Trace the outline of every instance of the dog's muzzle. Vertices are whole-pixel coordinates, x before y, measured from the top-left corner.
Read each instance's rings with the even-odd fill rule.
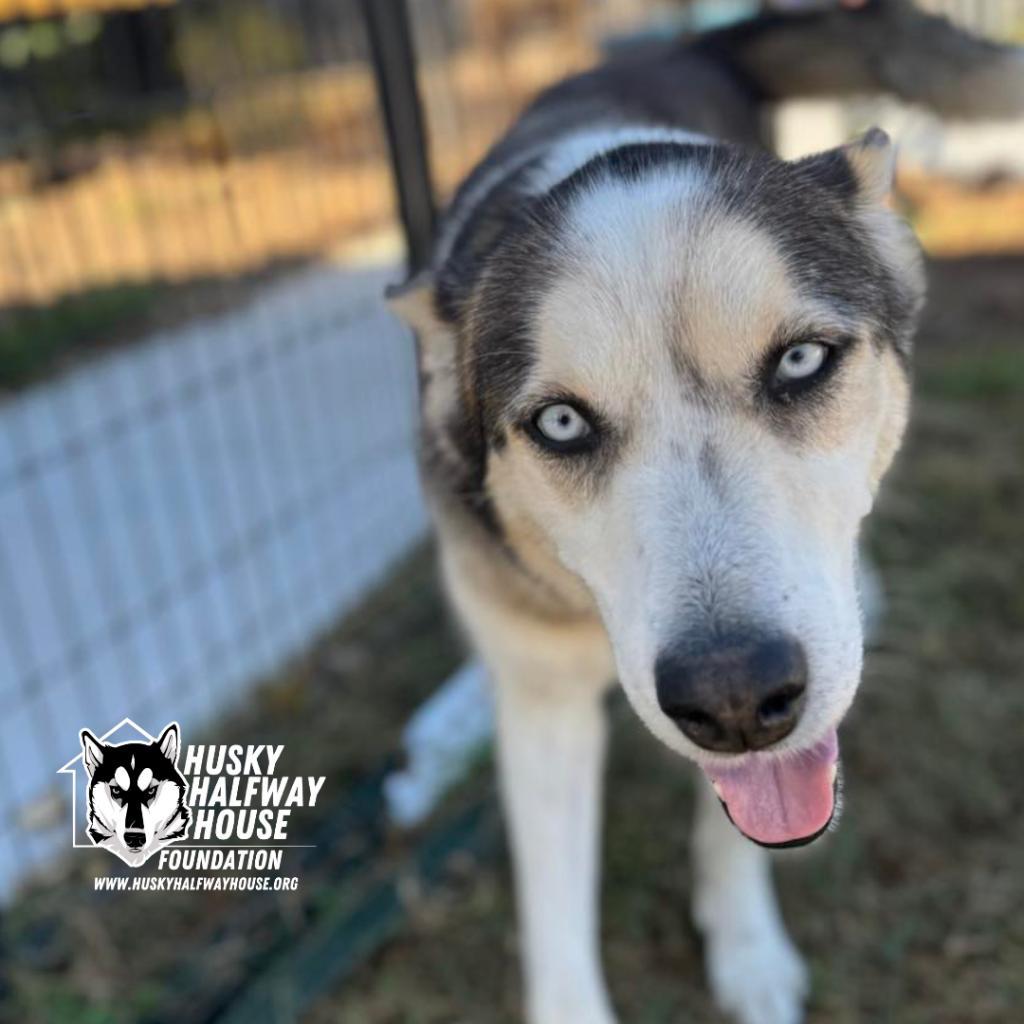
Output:
[[[793,732],[803,711],[808,683],[808,660],[799,642],[787,636],[764,634],[754,628],[726,636],[685,637],[660,655],[654,670],[660,708],[692,742],[702,749],[726,757],[704,767],[733,824],[749,838],[765,846],[793,846],[810,842],[824,831],[832,819],[836,804],[838,744],[834,730],[807,749],[779,756],[770,749]]]

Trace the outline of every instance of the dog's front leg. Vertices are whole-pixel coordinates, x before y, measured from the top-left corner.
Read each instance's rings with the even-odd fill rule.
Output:
[[[498,740],[502,790],[514,858],[528,1013],[531,1024],[610,1024],[614,1021],[600,970],[597,902],[602,773],[605,744],[603,681],[566,677],[543,661],[523,656],[493,664],[497,686]]]
[[[728,820],[709,784],[702,778],[693,840],[694,866],[693,910],[695,922],[705,937],[706,972],[717,1004],[742,1024],[797,1024],[803,1017],[803,1005],[807,990],[806,968],[787,935],[774,896],[768,852],[743,837]]]

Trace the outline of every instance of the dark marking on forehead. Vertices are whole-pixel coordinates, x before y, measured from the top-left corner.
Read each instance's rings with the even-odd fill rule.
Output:
[[[780,249],[792,277],[808,295],[817,297],[851,318],[874,325],[879,342],[893,345],[897,352],[908,351],[918,301],[884,264],[856,213],[857,182],[847,159],[835,150],[790,164],[768,153],[733,145],[660,142],[622,146],[594,158],[552,190],[548,198],[560,209],[567,212],[579,197],[611,179],[633,184],[662,169],[687,167],[701,175],[705,188],[693,201],[704,204],[709,213],[717,211],[745,220],[767,233]]]
[[[733,145],[657,142],[623,145],[597,156],[540,197],[521,196],[504,214],[469,284],[461,271],[464,289],[458,304],[448,299],[449,313],[457,315],[468,383],[479,397],[485,432],[491,431],[505,405],[520,388],[534,359],[533,338],[536,316],[544,295],[575,255],[567,246],[566,225],[576,200],[611,179],[634,184],[665,168],[687,168],[701,175],[705,185],[693,200],[708,211],[743,219],[767,233],[780,250],[792,278],[805,293],[823,301],[850,319],[871,325],[877,341],[907,355],[918,301],[884,264],[856,213],[856,179],[845,157],[836,151],[790,164],[767,153]],[[691,360],[678,367],[700,390],[703,382]]]

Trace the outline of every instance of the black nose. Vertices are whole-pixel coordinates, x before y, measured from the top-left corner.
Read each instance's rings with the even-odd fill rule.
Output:
[[[131,849],[137,849],[144,845],[145,841],[145,832],[141,831],[126,831],[124,835],[125,843]]]
[[[678,643],[658,657],[655,668],[657,695],[661,708],[688,738],[704,749],[719,752],[737,752],[767,748],[792,732],[801,714],[807,681],[806,657],[800,644],[787,637],[747,633],[715,641],[703,640]]]

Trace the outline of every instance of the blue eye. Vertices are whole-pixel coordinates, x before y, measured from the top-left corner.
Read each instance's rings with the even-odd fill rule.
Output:
[[[592,429],[589,423],[578,410],[566,403],[556,403],[543,408],[535,419],[535,425],[538,431],[544,438],[557,444],[566,444],[580,440],[590,434]]]
[[[818,342],[804,342],[790,347],[782,354],[777,365],[775,375],[776,381],[782,383],[809,378],[818,372],[824,364],[829,354],[828,346]]]

